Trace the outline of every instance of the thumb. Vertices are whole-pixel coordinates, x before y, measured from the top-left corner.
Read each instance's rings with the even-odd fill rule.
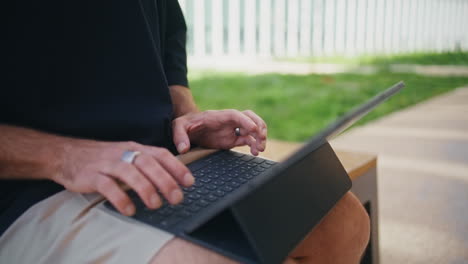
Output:
[[[180,154],[186,153],[190,148],[190,142],[189,137],[187,133],[188,123],[188,121],[183,118],[179,118],[181,119],[175,119],[173,123],[173,141],[177,149]]]

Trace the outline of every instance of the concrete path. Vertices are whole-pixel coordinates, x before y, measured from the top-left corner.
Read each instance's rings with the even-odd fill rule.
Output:
[[[468,87],[457,89],[449,93],[395,113],[367,125],[353,129],[333,141],[332,145],[337,149],[378,153],[378,179],[380,215],[380,244],[381,264],[400,263],[434,263],[455,264],[468,263]]]
[[[191,57],[188,59],[189,69],[210,70],[225,72],[241,72],[253,75],[270,73],[302,75],[313,74],[330,74],[345,73],[372,74],[378,71],[378,67],[370,65],[335,64],[327,63],[306,63],[296,62],[278,61],[267,59],[244,57],[234,57],[201,58]],[[444,65],[423,65],[401,64],[394,64],[389,67],[389,71],[398,72],[413,73],[428,76],[468,76],[468,66]]]

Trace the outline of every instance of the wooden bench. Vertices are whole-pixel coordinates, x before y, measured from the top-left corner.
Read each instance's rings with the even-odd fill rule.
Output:
[[[370,215],[371,223],[371,237],[370,242],[361,263],[366,263],[379,264],[378,237],[378,223],[377,178],[377,172],[376,167],[377,159],[375,155],[368,154],[335,150],[337,155],[353,182],[353,186],[351,190],[360,200]],[[286,158],[292,153],[299,148],[302,144],[298,143],[291,143],[272,140],[268,140],[267,149],[260,156],[276,161],[280,161]],[[186,164],[192,161],[214,152],[214,150],[195,150],[178,157]],[[239,147],[232,150],[245,153],[249,153],[249,147]]]

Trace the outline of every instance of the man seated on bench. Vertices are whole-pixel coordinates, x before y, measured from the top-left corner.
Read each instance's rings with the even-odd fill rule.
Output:
[[[267,130],[265,122],[252,111],[223,110],[199,112],[188,87],[185,50],[186,28],[183,16],[176,0],[142,1],[125,2],[105,1],[54,2],[20,1],[9,9],[5,66],[9,69],[3,82],[2,99],[0,106],[0,263],[7,263],[149,263],[231,263],[232,260],[152,227],[120,219],[95,208],[85,211],[89,204],[89,193],[99,193],[109,200],[123,215],[135,214],[135,207],[118,182],[123,182],[136,191],[147,207],[156,210],[161,206],[163,197],[175,205],[183,200],[182,186],[190,186],[195,180],[188,169],[173,155],[186,152],[194,145],[210,148],[226,149],[247,144],[254,156],[265,149]],[[358,263],[369,239],[369,219],[363,207],[352,194],[348,193],[290,254],[285,263]],[[123,162],[121,155],[128,150],[141,152],[132,163]]]

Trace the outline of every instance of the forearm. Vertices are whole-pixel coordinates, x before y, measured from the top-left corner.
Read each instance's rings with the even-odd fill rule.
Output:
[[[65,147],[70,139],[45,133],[30,129],[0,124],[0,179],[51,179],[60,173],[60,168]]]
[[[176,118],[186,114],[195,112],[199,112],[190,89],[186,87],[179,85],[169,85],[171,97],[173,104],[173,109],[175,117]]]

